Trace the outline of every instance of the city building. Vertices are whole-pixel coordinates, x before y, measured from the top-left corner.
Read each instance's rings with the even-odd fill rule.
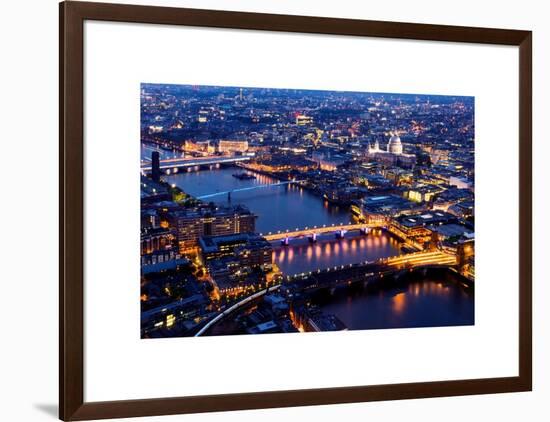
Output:
[[[473,206],[474,193],[467,189],[460,189],[455,187],[451,187],[438,194],[433,202],[433,209],[435,210],[448,211],[450,207],[463,201],[471,202]]]
[[[406,185],[410,185],[413,181],[413,174],[411,171],[407,170],[397,167],[391,167],[383,171],[384,177],[391,182],[396,186]]]
[[[247,151],[249,146],[247,140],[220,140],[218,146],[218,151],[221,153],[234,153],[236,152],[243,153]]]
[[[345,156],[338,154],[334,154],[330,152],[324,153],[314,153],[312,156],[312,161],[316,162],[321,170],[330,171],[336,171],[340,167],[345,164],[347,160]]]
[[[273,247],[265,238],[253,233],[242,233],[222,236],[204,236],[199,241],[199,259],[206,268],[218,291],[221,296],[230,295],[237,297],[243,294],[252,293],[263,286],[267,286],[272,280],[271,274],[273,269]]]
[[[439,186],[435,185],[431,185],[420,183],[415,183],[406,193],[406,197],[412,201],[417,202],[428,202],[432,200],[436,195],[444,190],[444,189]]]
[[[293,323],[300,331],[307,332],[339,331],[347,330],[347,328],[343,322],[335,315],[324,312],[316,306],[309,305],[308,303],[299,303],[294,305],[291,312],[291,316]]]
[[[465,225],[461,224],[453,223],[440,225],[432,226],[431,227],[432,230],[438,233],[439,240],[450,243],[455,244],[460,240],[467,240],[471,239],[474,235],[474,231]]]
[[[302,114],[297,114],[295,119],[296,125],[300,126],[304,126],[309,125],[313,123],[313,118],[310,116],[309,116]]]
[[[366,156],[370,159],[383,163],[387,165],[405,167],[413,167],[416,162],[416,154],[406,154],[403,152],[403,148],[400,137],[396,134],[392,134],[385,150],[381,149],[377,139],[372,147],[369,143]]]
[[[215,152],[215,148],[211,144],[209,140],[195,141],[190,140],[186,140],[184,144],[184,150],[189,153],[195,153],[212,154]]]
[[[458,268],[460,273],[472,281],[475,279],[475,241],[472,236],[472,238],[459,241],[457,248]]]
[[[465,218],[474,216],[475,205],[473,200],[465,200],[449,206],[447,211],[452,214],[458,217]]]
[[[411,201],[401,196],[393,194],[387,195],[370,195],[356,202],[351,206],[351,210],[354,215],[368,223],[377,223],[384,225],[391,218],[400,215],[412,214],[425,209],[422,205]]]
[[[189,265],[190,261],[186,258],[181,256],[178,252],[171,250],[157,250],[150,253],[142,254],[141,259],[141,272],[143,275],[151,273],[156,273],[171,270],[175,270],[179,267]]]
[[[349,205],[358,200],[364,197],[367,193],[367,189],[355,186],[347,186],[345,187],[332,189],[328,189],[323,196],[326,200],[332,203],[343,205]]]
[[[141,233],[141,238],[140,245],[141,255],[148,254],[161,250],[163,250],[171,248],[174,237],[171,231],[165,228],[159,227],[151,227],[147,228],[142,228]]]
[[[365,172],[361,172],[355,176],[353,181],[357,184],[366,186],[371,189],[389,188],[392,184],[391,180],[388,179],[380,174],[373,174]]]
[[[430,160],[432,164],[438,164],[439,161],[445,161],[449,160],[449,150],[447,149],[435,148],[431,148],[429,152]]]
[[[252,268],[259,267],[270,267],[272,263],[273,246],[263,237],[253,233],[240,233],[236,234],[219,236],[205,236],[200,238],[199,245],[201,260],[205,265],[212,261],[229,257],[233,257],[239,262],[239,266]]]
[[[434,239],[435,228],[444,224],[450,224],[458,222],[454,215],[440,211],[430,212],[413,215],[402,215],[396,218],[392,219],[388,229],[392,233],[404,241],[412,244],[418,248],[423,249],[427,243]]]
[[[170,225],[175,231],[175,236],[178,247],[181,253],[197,247],[199,239],[204,236],[208,236],[229,235],[239,233],[254,232],[256,215],[252,214],[249,210],[241,206],[236,207],[219,207],[215,208],[207,207],[200,207],[189,209],[183,209],[169,212],[167,216]]]
[[[248,165],[251,169],[266,172],[271,172],[275,173],[280,172],[301,171],[304,172],[318,168],[318,163],[300,155],[290,154],[274,154],[264,160],[259,160],[255,163],[252,163]]]
[[[150,134],[155,134],[162,133],[164,128],[162,127],[164,126],[152,125],[148,127],[149,133]]]
[[[200,293],[178,300],[166,305],[161,306],[141,312],[141,338],[167,336],[166,330],[174,330],[183,328],[183,332],[192,330],[197,324],[195,320],[200,320],[205,313],[205,309],[208,303],[207,299]],[[181,328],[179,323],[181,321]]]
[[[470,180],[464,177],[458,176],[451,176],[449,179],[449,184],[452,186],[456,186],[457,188],[464,189],[473,189],[473,182]]]

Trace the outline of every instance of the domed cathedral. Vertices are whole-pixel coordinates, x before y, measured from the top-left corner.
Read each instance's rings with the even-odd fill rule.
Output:
[[[403,154],[403,148],[400,137],[396,134],[392,134],[389,141],[387,146],[387,150],[389,153],[396,154]]]
[[[413,167],[416,161],[416,154],[403,154],[403,146],[400,137],[394,132],[390,132],[390,138],[387,144],[386,150],[381,149],[377,139],[373,147],[369,144],[366,156],[370,159],[389,165],[396,165],[407,168]]]

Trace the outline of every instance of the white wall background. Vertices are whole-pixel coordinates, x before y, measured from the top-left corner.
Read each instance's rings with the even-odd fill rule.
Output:
[[[12,421],[46,421],[55,419],[57,398],[57,122],[57,51],[58,35],[57,0],[21,0],[1,4],[0,120],[1,124],[0,169],[2,237],[0,243],[0,309],[3,324],[0,366],[2,393],[1,419]],[[214,421],[253,421],[306,420],[393,421],[405,418],[410,421],[462,421],[471,419],[547,421],[550,415],[547,399],[550,395],[550,342],[548,335],[550,308],[545,303],[550,294],[544,267],[546,239],[550,233],[545,166],[550,150],[546,137],[547,97],[550,93],[550,26],[550,14],[541,0],[506,1],[500,0],[442,2],[434,0],[361,2],[350,0],[329,1],[325,0],[172,0],[150,0],[144,3],[189,7],[431,23],[527,29],[534,30],[534,191],[535,195],[534,310],[534,392],[528,393],[298,408],[152,418],[147,420]],[[14,164],[15,159],[26,162],[24,167]]]

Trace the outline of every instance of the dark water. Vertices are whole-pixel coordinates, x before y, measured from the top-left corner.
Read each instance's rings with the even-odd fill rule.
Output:
[[[465,289],[453,275],[439,274],[432,274],[421,280],[414,280],[399,287],[394,287],[373,292],[346,290],[320,300],[321,309],[326,312],[334,314],[350,329],[375,329],[443,326],[474,325],[474,293]]]
[[[392,237],[386,233],[363,235],[357,233],[337,241],[332,235],[320,237],[317,243],[312,244],[306,239],[293,240],[290,245],[285,247],[277,247],[273,254],[275,261],[284,274],[295,274],[344,265],[368,261],[373,261],[381,258],[400,254],[400,243]]]
[[[231,198],[231,205],[243,204],[258,216],[256,223],[256,230],[262,233],[275,232],[279,230],[291,230],[308,226],[328,224],[337,224],[350,221],[350,214],[347,209],[330,205],[317,196],[297,186],[284,185],[232,193]],[[279,181],[270,177],[262,175],[256,175],[256,179],[248,180],[239,180],[231,174],[243,172],[238,168],[222,168],[218,169],[184,172],[164,177],[168,183],[173,183],[186,192],[194,196],[200,196],[242,188],[246,187],[278,183]],[[219,195],[204,200],[227,205],[227,195]]]

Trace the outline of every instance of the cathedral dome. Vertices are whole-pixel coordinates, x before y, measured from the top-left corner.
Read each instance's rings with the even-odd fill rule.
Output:
[[[401,143],[400,137],[394,134],[395,135],[392,135],[388,143],[387,149],[389,153],[396,154],[402,154],[403,152],[403,147]]]

